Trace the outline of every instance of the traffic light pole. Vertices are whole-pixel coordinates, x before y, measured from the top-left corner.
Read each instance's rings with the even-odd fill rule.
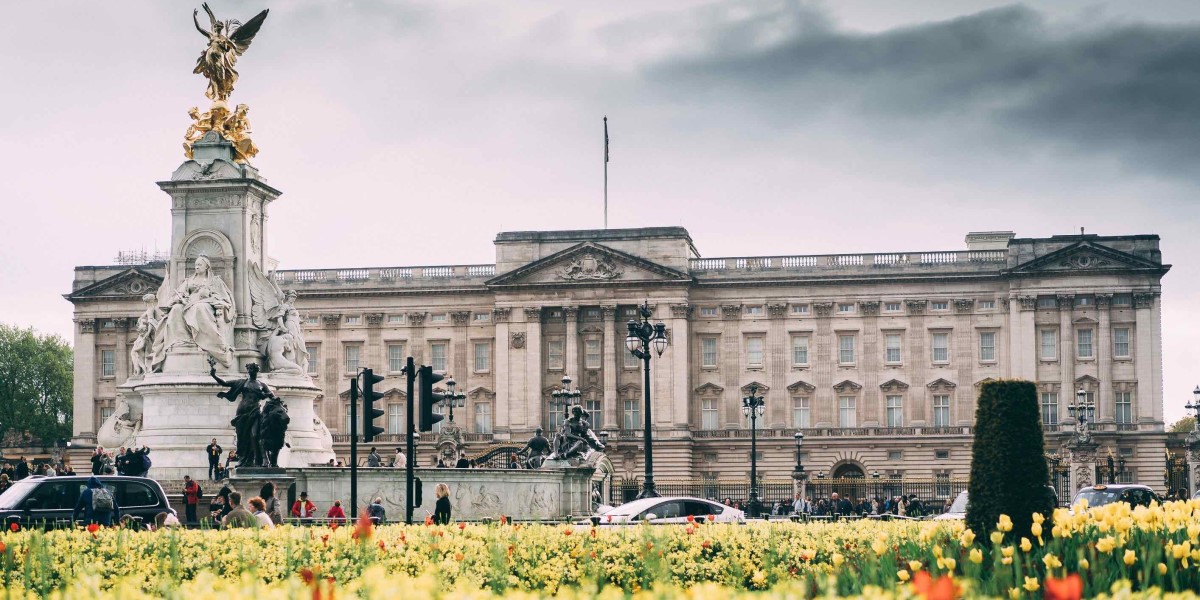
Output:
[[[414,387],[416,372],[415,363],[413,357],[408,357],[404,371],[406,375],[406,433],[405,437],[406,443],[406,480],[405,523],[411,525],[414,508],[414,469],[416,464],[415,455],[415,415],[414,406],[415,402]]]
[[[357,407],[359,397],[358,378],[357,373],[355,378],[351,380],[350,389],[350,496],[351,520],[356,519],[357,515],[357,430],[358,426]]]

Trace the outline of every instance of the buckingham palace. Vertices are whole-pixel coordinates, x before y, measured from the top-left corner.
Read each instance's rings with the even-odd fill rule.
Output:
[[[828,477],[961,478],[969,471],[976,399],[982,382],[1016,377],[1036,381],[1049,450],[1062,445],[1075,421],[1068,410],[1078,395],[1097,406],[1092,431],[1102,453],[1121,457],[1122,479],[1160,485],[1164,463],[1160,280],[1170,267],[1162,263],[1158,235],[1017,237],[1010,232],[967,233],[964,248],[932,251],[790,256],[704,257],[685,228],[505,232],[495,236],[495,262],[471,265],[275,270],[271,275],[282,289],[297,291],[308,355],[307,370],[321,390],[314,409],[332,432],[338,457],[348,455],[349,383],[360,366],[388,376],[378,388],[386,391],[386,433],[376,445],[390,452],[403,439],[405,387],[400,371],[407,356],[453,376],[467,399],[452,410],[469,446],[526,441],[538,426],[553,431],[562,415],[551,395],[569,375],[596,427],[608,433],[615,474],[633,482],[642,470],[642,363],[625,349],[626,324],[644,302],[652,309],[651,321],[665,323],[669,344],[652,362],[652,424],[657,478],[700,479],[745,478],[750,454],[749,424],[740,402],[753,384],[765,398],[766,412],[758,422],[759,471],[767,477],[787,477],[797,460],[793,434],[806,435],[799,457],[809,472]],[[127,378],[141,295],[160,286],[165,265],[151,263],[77,267],[69,299],[75,307],[74,437],[79,445],[95,444],[96,431],[114,410],[119,384]],[[422,439],[421,465],[432,459],[431,440]]]

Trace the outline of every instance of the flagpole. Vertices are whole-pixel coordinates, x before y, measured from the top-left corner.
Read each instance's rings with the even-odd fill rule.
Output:
[[[609,159],[609,140],[607,126],[607,115],[604,118],[604,135],[605,139],[604,158],[604,229],[608,229],[608,210],[607,191],[608,187],[607,182],[607,167]]]

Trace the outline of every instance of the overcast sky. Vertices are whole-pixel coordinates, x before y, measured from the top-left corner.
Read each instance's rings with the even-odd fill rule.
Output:
[[[272,13],[242,60],[233,102],[248,103],[260,154],[254,164],[285,195],[271,207],[270,245],[282,268],[492,263],[494,234],[507,230],[595,228],[602,226],[603,114],[611,118],[610,227],[684,225],[704,256],[727,256],[960,249],[967,231],[1011,230],[1024,237],[1074,233],[1161,234],[1164,261],[1175,265],[1163,282],[1165,401],[1168,422],[1179,418],[1197,383],[1200,334],[1200,231],[1196,195],[1200,187],[1200,2],[1057,1],[1016,4],[979,0],[788,2],[418,2],[213,1],[218,18],[247,20],[265,5]],[[169,200],[156,186],[183,160],[180,145],[189,106],[205,106],[205,80],[191,71],[204,43],[184,2],[16,2],[5,7],[0,71],[0,320],[72,337],[71,305],[64,300],[75,265],[109,264],[119,250],[169,247]]]

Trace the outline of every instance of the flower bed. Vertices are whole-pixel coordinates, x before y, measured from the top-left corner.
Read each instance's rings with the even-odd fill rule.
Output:
[[[1118,504],[1072,515],[1060,508],[1051,522],[1036,525],[1033,539],[1012,539],[1003,518],[997,530],[979,536],[955,522],[856,522],[823,524],[757,523],[741,526],[704,523],[663,527],[580,528],[567,526],[485,525],[359,527],[141,533],[114,529],[6,533],[0,536],[3,585],[7,594],[45,596],[56,592],[71,597],[207,596],[310,597],[327,594],[381,596],[403,589],[406,597],[437,597],[449,589],[470,598],[495,595],[581,597],[620,597],[643,590],[695,598],[765,593],[765,597],[798,597],[825,594],[909,597],[920,590],[930,597],[1081,597],[1142,591],[1183,592],[1200,590],[1200,500],[1134,509]]]

